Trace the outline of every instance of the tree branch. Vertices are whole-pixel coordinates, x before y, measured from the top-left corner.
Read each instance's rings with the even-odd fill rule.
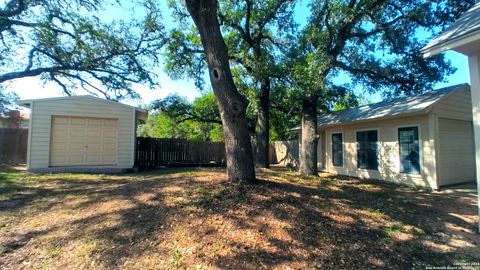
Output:
[[[277,101],[271,101],[270,103],[270,107],[273,109],[285,114],[289,116],[295,116],[299,114],[300,114],[300,110],[298,110],[293,106],[289,108],[287,108],[281,104],[276,102]]]
[[[278,10],[287,2],[291,0],[277,0],[276,2],[276,6],[266,15],[264,20],[258,23],[258,33],[262,33],[263,31],[263,30],[268,23],[276,17]]]
[[[16,16],[22,13],[26,8],[25,1],[23,0],[9,0],[11,1],[7,2],[4,9],[0,10],[0,16],[5,17],[11,17]]]
[[[252,5],[251,0],[245,0],[246,2],[246,13],[245,28],[245,32],[249,39],[249,40],[253,39],[251,37],[250,27],[250,23],[251,15]]]
[[[250,37],[240,25],[235,23],[227,18],[227,16],[226,16],[219,11],[218,14],[218,16],[221,21],[222,22],[238,31],[239,33],[247,43],[251,46],[252,43],[253,45],[253,41]]]
[[[355,76],[356,75],[360,75],[358,74],[364,75],[371,79],[376,80],[382,80],[387,81],[393,84],[408,84],[411,82],[410,81],[397,76],[396,78],[392,78],[392,76],[373,71],[374,70],[364,68],[354,67],[348,65],[339,61],[336,61],[335,66],[344,70]]]
[[[51,67],[39,68],[28,70],[7,73],[0,75],[0,83],[2,83],[6,81],[16,79],[28,77],[32,77],[40,75],[44,73],[55,72],[57,72],[61,70],[67,70],[68,68],[69,67],[57,66],[55,67]]]
[[[49,73],[51,79],[55,82],[61,87],[63,91],[66,95],[71,96],[71,92],[69,91],[68,90],[67,86],[63,83],[57,78],[55,76],[53,72]]]
[[[206,118],[195,116],[191,116],[189,117],[185,117],[178,120],[176,120],[180,123],[190,120],[196,121],[198,122],[211,123],[218,124],[222,125],[222,121],[218,119],[214,119]]]

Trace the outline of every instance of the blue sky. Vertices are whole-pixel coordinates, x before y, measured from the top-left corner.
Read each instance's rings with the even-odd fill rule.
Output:
[[[158,76],[160,85],[157,89],[149,90],[147,86],[137,85],[134,87],[143,100],[125,101],[133,105],[147,104],[156,99],[164,97],[172,93],[178,93],[192,100],[201,93],[195,87],[192,80],[173,80],[168,77],[163,70],[163,67],[159,67],[155,71]],[[33,99],[38,98],[53,97],[62,95],[61,89],[54,83],[43,84],[38,78],[24,78],[10,82],[10,89],[17,93],[21,99]],[[463,83],[469,83],[468,65],[466,57],[455,52],[447,52],[446,57],[457,70],[455,73],[447,77],[445,82],[437,84],[435,88],[440,88],[445,86]],[[103,17],[110,18],[119,18],[127,16],[133,16],[137,11],[134,2],[130,2],[132,7],[126,9],[112,8],[108,8]],[[308,17],[308,9],[306,6],[307,1],[303,0],[295,11],[295,18],[300,25],[304,24]],[[165,26],[169,29],[175,25],[170,16],[170,11],[165,3],[168,1],[157,1],[161,6],[163,13]],[[380,100],[379,95],[368,95],[362,97],[371,102],[375,102]],[[77,94],[84,94],[81,90]]]

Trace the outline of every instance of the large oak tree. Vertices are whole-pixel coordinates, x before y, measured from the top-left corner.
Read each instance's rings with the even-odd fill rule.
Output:
[[[252,149],[250,139],[246,118],[246,109],[248,102],[246,98],[239,93],[234,82],[230,68],[228,54],[226,45],[220,30],[217,11],[217,0],[186,0],[186,6],[199,32],[205,55],[209,71],[210,81],[218,103],[224,130],[227,162],[227,174],[230,181],[239,182],[255,182],[255,172]]]
[[[230,50],[229,54],[232,62],[244,70],[243,74],[252,79],[258,91],[256,146],[256,161],[258,166],[268,168],[269,164],[270,122],[270,96],[273,83],[283,76],[282,70],[279,66],[279,60],[282,56],[282,51],[294,33],[296,26],[293,20],[293,14],[294,0],[271,0],[261,1],[245,0],[243,1],[222,1],[223,8],[220,14],[221,22],[229,29],[228,42]]]
[[[226,0],[220,0],[218,10],[219,23],[228,49],[229,59],[233,69],[234,79],[240,91],[249,93],[248,97],[250,102],[249,109],[256,112],[256,126],[253,130],[256,134],[256,151],[255,155],[257,166],[269,168],[270,114],[270,96],[272,91],[281,81],[284,75],[284,71],[280,65],[280,61],[284,55],[283,51],[291,41],[296,29],[293,17],[294,0],[282,0],[278,1],[266,0],[259,1],[247,0],[238,1]],[[180,78],[184,76],[193,77],[199,87],[203,86],[202,82],[205,59],[197,32],[186,23],[171,32],[170,38],[167,47],[167,70],[171,76]],[[176,2],[176,9],[178,17],[182,17],[181,10]]]

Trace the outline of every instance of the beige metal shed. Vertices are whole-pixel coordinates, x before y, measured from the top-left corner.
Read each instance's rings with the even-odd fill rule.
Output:
[[[32,171],[118,171],[133,168],[135,155],[135,144],[137,119],[145,119],[147,114],[144,110],[128,105],[91,96],[73,96],[69,97],[50,98],[31,100],[21,100],[19,104],[31,109],[31,114],[29,129],[27,164],[28,169]]]

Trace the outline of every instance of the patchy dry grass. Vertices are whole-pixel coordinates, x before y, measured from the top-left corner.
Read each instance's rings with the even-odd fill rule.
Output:
[[[476,212],[475,198],[463,195],[428,193],[391,184],[338,177],[300,177],[294,172],[282,170],[263,170],[258,172],[259,183],[251,186],[242,186],[228,183],[222,170],[177,169],[135,174],[113,175],[59,174],[35,175],[9,170],[0,173],[0,269],[282,269],[353,269],[380,268],[406,269],[480,262],[480,236],[475,233]]]

